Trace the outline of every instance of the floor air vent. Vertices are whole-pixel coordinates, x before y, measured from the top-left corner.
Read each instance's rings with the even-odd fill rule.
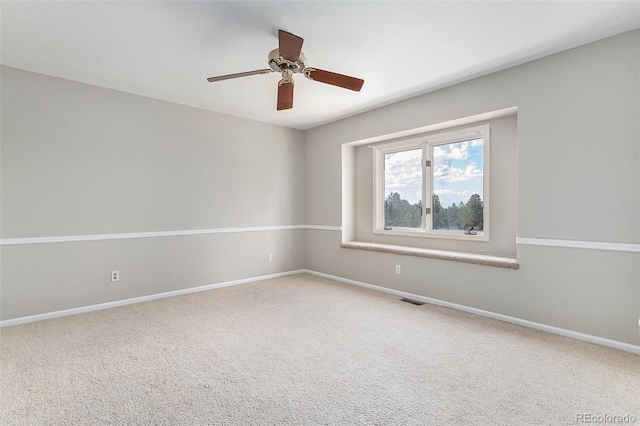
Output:
[[[402,298],[401,301],[404,302],[419,306],[422,305],[426,304],[425,303],[420,301],[415,300],[406,298]]]

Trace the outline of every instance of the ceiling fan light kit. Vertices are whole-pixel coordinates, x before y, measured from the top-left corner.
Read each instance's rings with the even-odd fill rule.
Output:
[[[291,109],[293,105],[293,90],[294,82],[293,73],[302,73],[307,79],[359,92],[365,80],[306,66],[306,57],[302,50],[303,38],[279,29],[279,47],[271,51],[268,56],[269,69],[264,69],[207,78],[207,81],[212,82],[274,72],[281,72],[282,78],[278,84],[278,91],[277,110]]]

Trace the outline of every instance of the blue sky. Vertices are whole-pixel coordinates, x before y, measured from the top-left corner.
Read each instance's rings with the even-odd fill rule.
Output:
[[[433,187],[443,206],[448,207],[453,203],[466,202],[473,193],[477,193],[483,198],[483,139],[467,141],[435,146],[433,150],[432,169],[434,176]],[[417,203],[422,197],[421,170],[421,149],[385,154],[385,196],[392,192],[398,192],[402,198],[413,204]]]

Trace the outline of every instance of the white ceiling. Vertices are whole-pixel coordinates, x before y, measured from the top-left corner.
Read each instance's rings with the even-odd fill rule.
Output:
[[[213,1],[47,2],[3,1],[0,5],[1,29],[0,63],[13,67],[200,108],[299,129],[305,129],[538,58],[599,39],[640,27],[640,1],[535,1],[529,2],[459,1],[346,1],[287,1],[229,2]],[[267,54],[278,45],[277,29],[282,29],[303,37],[307,65],[365,79],[364,88],[358,93],[308,80],[296,73],[294,109],[276,112],[277,73],[211,83],[205,80],[211,76],[268,68]]]

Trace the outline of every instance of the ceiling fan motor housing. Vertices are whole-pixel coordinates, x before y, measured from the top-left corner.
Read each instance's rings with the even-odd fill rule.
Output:
[[[306,57],[303,52],[301,52],[297,61],[290,61],[280,56],[278,47],[269,53],[268,58],[268,62],[270,67],[273,71],[278,72],[285,70],[289,70],[294,73],[302,73],[306,67]]]

